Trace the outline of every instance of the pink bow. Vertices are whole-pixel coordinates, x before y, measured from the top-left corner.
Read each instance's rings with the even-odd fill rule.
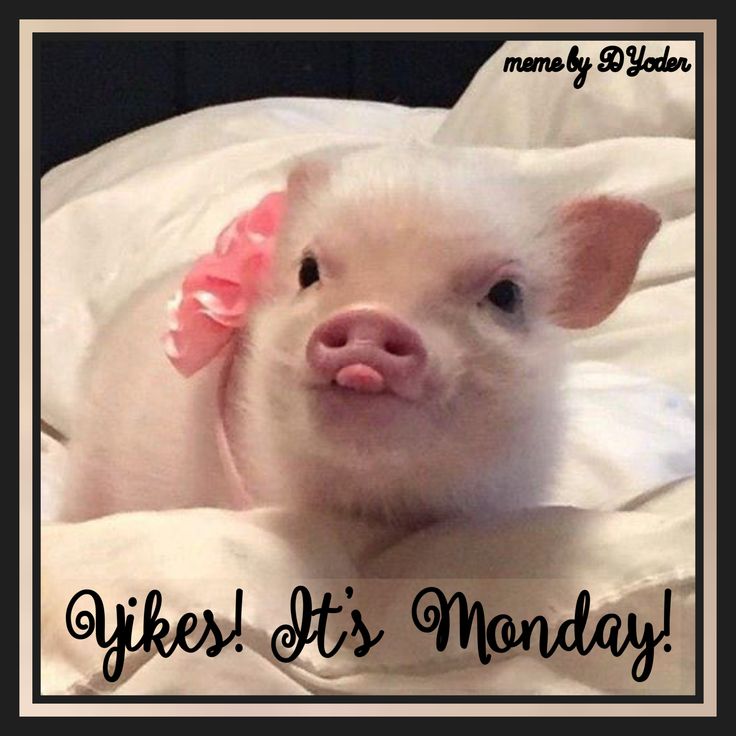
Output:
[[[238,216],[218,236],[214,252],[198,259],[186,276],[181,288],[169,303],[169,330],[164,337],[165,352],[175,367],[185,376],[190,376],[209,363],[231,339],[235,331],[245,324],[248,308],[258,298],[270,267],[276,234],[284,208],[284,192],[276,192],[268,195],[253,209]]]

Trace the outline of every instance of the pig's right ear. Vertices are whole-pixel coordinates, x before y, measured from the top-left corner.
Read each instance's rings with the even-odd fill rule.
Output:
[[[656,212],[641,203],[619,198],[603,196],[575,201],[560,209],[556,224],[558,241],[560,245],[560,279],[553,279],[555,292],[552,301],[550,316],[555,323],[566,328],[587,328],[596,325],[611,314],[628,293],[636,273],[643,251],[660,227],[660,217]]]
[[[287,198],[291,200],[295,198],[301,198],[310,191],[327,183],[331,173],[331,168],[328,162],[323,159],[303,159],[296,163],[288,175],[287,182]]]

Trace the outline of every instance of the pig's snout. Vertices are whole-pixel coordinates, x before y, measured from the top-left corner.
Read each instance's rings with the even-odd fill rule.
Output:
[[[417,399],[422,391],[427,361],[427,352],[419,333],[397,317],[374,308],[359,308],[339,313],[315,328],[309,340],[306,351],[308,363],[321,379],[333,382],[342,387],[363,393],[392,392],[405,398]]]

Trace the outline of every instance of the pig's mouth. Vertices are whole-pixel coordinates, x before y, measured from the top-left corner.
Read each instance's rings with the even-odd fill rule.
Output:
[[[310,387],[321,393],[364,403],[377,402],[392,399],[409,403],[416,403],[423,395],[426,387],[423,381],[412,380],[408,381],[402,380],[400,376],[388,375],[382,372],[380,368],[367,362],[348,364],[342,368],[329,380],[319,380]]]
[[[352,437],[357,430],[364,440],[379,427],[383,432],[397,430],[409,424],[413,426],[425,405],[424,382],[415,379],[402,381],[400,376],[381,371],[380,366],[367,361],[352,363],[343,367],[331,377],[314,377],[314,381],[308,384],[310,411],[318,426],[330,434],[337,431],[341,437]]]
[[[404,398],[387,387],[379,391],[368,392],[340,385],[336,379],[328,383],[316,386],[311,390],[310,411],[317,427],[331,435],[337,431],[341,438],[352,437],[357,430],[364,441],[378,429],[384,432],[391,428],[398,428],[406,424],[407,417],[414,414],[418,403]]]
[[[391,387],[385,376],[373,366],[363,363],[355,363],[343,367],[330,382],[331,386],[360,394],[370,395],[391,392]]]

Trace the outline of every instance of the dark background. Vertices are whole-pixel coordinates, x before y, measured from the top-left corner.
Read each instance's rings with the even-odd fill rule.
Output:
[[[202,107],[264,97],[293,96],[374,100],[412,106],[450,107],[455,103],[481,65],[504,43],[494,39],[439,39],[426,36],[410,40],[393,37],[355,39],[296,36],[271,37],[239,34],[195,37],[103,34],[36,34],[37,102],[40,107],[40,173],[133,130]]]

